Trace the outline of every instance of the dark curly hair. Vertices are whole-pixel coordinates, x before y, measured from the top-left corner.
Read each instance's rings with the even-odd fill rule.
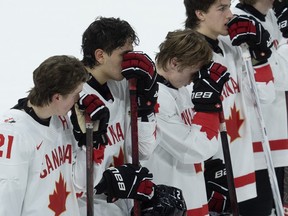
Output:
[[[102,49],[110,56],[115,49],[125,45],[126,42],[129,38],[135,45],[139,45],[139,39],[135,32],[128,22],[120,19],[111,17],[109,18],[101,17],[97,17],[95,21],[89,25],[83,34],[82,39],[82,45],[83,57],[82,61],[85,66],[92,68],[99,63],[95,60],[94,53],[96,49]]]

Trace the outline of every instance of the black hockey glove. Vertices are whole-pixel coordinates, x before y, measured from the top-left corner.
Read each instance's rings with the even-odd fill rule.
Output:
[[[212,61],[209,65],[203,67],[198,73],[195,77],[193,81],[192,102],[193,102],[195,111],[206,112],[218,112],[222,111],[222,105],[220,95],[221,97],[222,90],[225,82],[229,80],[230,73],[228,72],[226,67],[218,63]]]
[[[126,79],[137,78],[137,93],[138,113],[138,117],[146,117],[153,112],[154,112],[154,108],[157,102],[158,93],[158,85],[156,81],[157,74],[154,62],[150,58],[149,56],[144,53],[140,52],[130,52],[125,54],[123,58],[122,69],[122,74]]]
[[[155,192],[154,196],[151,200],[147,201],[143,201],[141,204],[141,216],[174,216],[182,216],[186,215],[187,209],[185,201],[181,190],[177,188],[171,186],[163,185],[155,185]]]
[[[283,0],[280,2],[279,0],[275,0],[273,3],[273,8],[276,18],[277,16],[277,21],[279,28],[282,33],[283,37],[288,38],[288,4],[288,0]]]
[[[120,198],[129,198],[139,200],[149,200],[153,197],[154,193],[154,185],[152,181],[152,175],[147,168],[131,164],[126,164],[121,166],[108,168],[103,174],[102,178],[98,185],[95,186],[96,194],[106,193],[107,197],[107,202],[112,202]]]
[[[244,43],[248,44],[251,55],[255,60],[259,61],[266,61],[271,56],[272,52],[270,48],[272,47],[272,40],[268,31],[264,29],[260,22],[258,22],[255,18],[251,16],[241,15],[234,15],[234,17],[227,23],[229,35],[233,45],[238,46]]]
[[[207,197],[208,201],[209,212],[215,212],[219,214],[229,213],[230,212],[229,208],[230,206],[229,195],[227,187],[227,182],[226,169],[221,159],[210,159],[212,160],[205,161],[205,169],[204,173],[206,188]]]
[[[93,146],[98,149],[100,143],[102,145],[107,145],[108,139],[106,133],[110,115],[108,109],[100,99],[96,95],[92,94],[84,94],[78,101],[73,108],[71,116],[71,121],[73,125],[73,129],[74,135],[77,141],[79,146],[86,145],[86,136],[85,119],[84,112],[88,113],[92,121],[96,121],[99,120],[99,125],[98,130],[94,130],[93,135]]]

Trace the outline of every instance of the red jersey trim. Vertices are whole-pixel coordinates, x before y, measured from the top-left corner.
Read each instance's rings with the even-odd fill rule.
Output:
[[[194,163],[195,172],[198,173],[202,171],[202,164],[200,163],[196,163],[195,165]]]
[[[254,66],[255,74],[255,81],[260,82],[265,82],[267,83],[271,81],[274,81],[274,79],[273,75],[272,70],[269,63],[266,63],[266,64],[259,66]]]
[[[187,216],[198,216],[209,215],[208,208],[208,204],[206,204],[201,207],[203,208],[191,209],[187,210]]]
[[[288,139],[282,139],[278,140],[273,140],[269,141],[269,144],[271,151],[282,150],[288,150]],[[262,143],[260,142],[253,142],[253,152],[255,153],[259,152],[263,152],[263,150]]]
[[[246,185],[248,185],[254,183],[255,183],[256,179],[255,177],[255,173],[253,172],[254,173],[250,173],[246,175],[245,175],[235,178],[234,179],[235,187],[238,188],[242,187]]]

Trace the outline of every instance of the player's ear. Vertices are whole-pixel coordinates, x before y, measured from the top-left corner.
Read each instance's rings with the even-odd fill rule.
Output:
[[[101,49],[96,49],[94,53],[95,60],[101,64],[103,64],[105,59],[104,56],[104,51]]]
[[[201,10],[197,10],[196,9],[195,14],[200,21],[204,21],[205,19],[205,12]]]
[[[174,57],[170,59],[170,67],[175,70],[177,70],[178,65],[178,61],[176,57]]]
[[[57,93],[53,95],[52,98],[52,102],[55,101],[59,101],[61,97],[62,96],[58,93]]]

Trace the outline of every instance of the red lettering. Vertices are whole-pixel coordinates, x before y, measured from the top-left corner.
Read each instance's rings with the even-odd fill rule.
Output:
[[[112,124],[109,128],[110,135],[111,135],[113,139],[113,143],[115,143],[116,140],[118,143],[119,140],[114,130],[113,126]]]
[[[232,94],[236,94],[236,93],[240,92],[239,86],[236,81],[232,78],[230,78],[230,80],[224,84],[224,87],[222,92],[222,96],[224,97],[228,97]]]
[[[119,141],[120,139],[124,140],[124,135],[121,128],[121,124],[119,123],[120,122],[116,123],[116,128],[118,139]]]
[[[40,172],[40,178],[45,178],[47,175],[47,170],[45,168],[42,172],[41,174]]]
[[[49,175],[50,173],[50,168],[52,172],[54,169],[52,165],[51,161],[48,155],[46,154],[45,156],[47,169]]]
[[[43,169],[41,175],[40,173],[40,178],[44,178],[54,170],[66,162],[70,164],[72,163],[72,145],[70,144],[65,145],[67,146],[59,146],[53,150],[52,151],[50,155],[48,154],[45,155],[45,160],[46,164],[43,166],[47,167]]]
[[[117,122],[114,126],[112,125],[108,126],[108,130],[107,134],[108,140],[108,145],[113,145],[122,140],[124,140],[124,135],[120,122]]]
[[[55,148],[52,152],[52,156],[54,165],[55,167],[59,167],[60,165],[59,157],[57,153],[57,151]]]
[[[239,86],[238,85],[234,79],[230,79],[231,81],[234,92],[235,93],[240,92]]]
[[[66,129],[69,129],[67,120],[66,120],[65,116],[58,116],[60,120],[61,121],[63,126],[63,129],[64,131],[66,126]]]
[[[0,147],[2,147],[4,145],[5,139],[3,134],[0,134]],[[0,149],[0,157],[2,157],[3,153],[2,149],[1,151]]]
[[[61,147],[62,146],[58,146],[58,153],[59,157],[60,165],[64,163],[63,153]]]
[[[185,124],[188,125],[192,125],[193,118],[193,114],[192,114],[193,112],[191,107],[190,109],[188,109],[184,110],[181,114],[181,117]]]
[[[64,161],[63,160],[64,164],[66,159],[70,165],[72,162],[72,150],[71,145],[67,145],[65,151],[62,152],[65,152]],[[63,146],[63,150],[65,147],[66,146]]]
[[[6,140],[7,142],[6,152],[6,156],[4,156],[4,152],[5,152],[4,150],[0,150],[0,157],[7,157],[5,158],[10,159],[11,157],[12,148],[13,142],[14,137],[10,135],[7,136],[8,140],[8,142],[7,140],[2,133],[1,135],[0,133],[0,147],[4,146],[2,147],[4,147],[6,143],[5,142]]]

